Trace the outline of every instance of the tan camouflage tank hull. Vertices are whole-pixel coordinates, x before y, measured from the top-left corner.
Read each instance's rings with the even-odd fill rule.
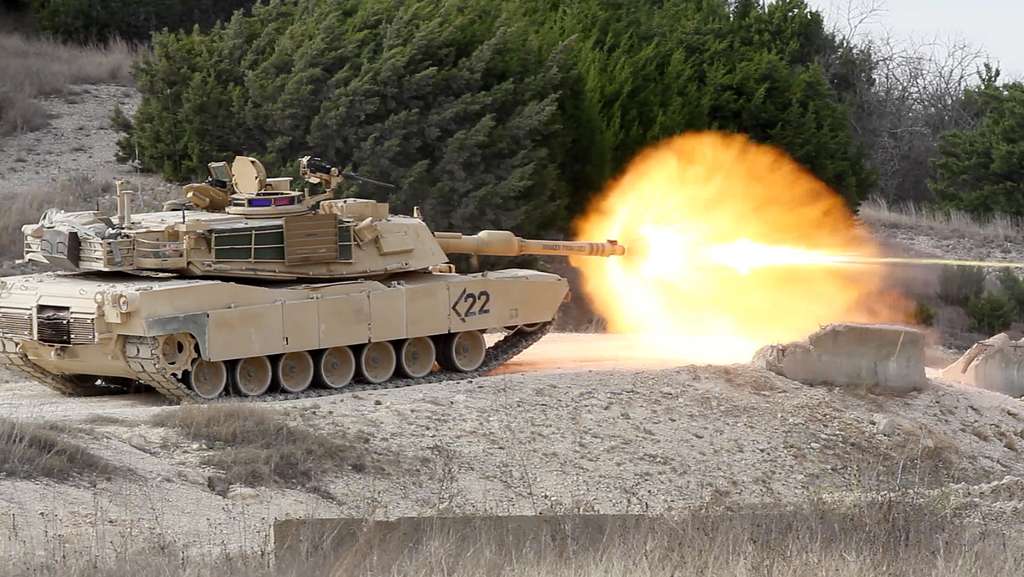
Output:
[[[541,337],[569,290],[560,276],[528,270],[506,270],[468,275],[421,272],[398,275],[383,282],[368,280],[305,284],[260,285],[200,279],[50,273],[6,278],[0,286],[0,361],[65,394],[94,394],[140,382],[177,402],[210,402],[225,399],[277,399],[328,394],[356,388],[398,386],[476,374],[500,364]],[[488,349],[482,333],[501,329],[510,333]]]

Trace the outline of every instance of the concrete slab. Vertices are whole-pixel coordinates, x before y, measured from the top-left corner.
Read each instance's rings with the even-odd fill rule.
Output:
[[[959,359],[941,371],[940,378],[946,380],[1001,393],[1017,398],[1024,397],[1024,340],[1014,341],[1004,333],[977,343]]]
[[[903,394],[927,387],[924,361],[925,337],[922,332],[910,327],[891,325],[833,324],[825,327],[808,337],[807,341],[764,347],[754,357],[753,364],[804,384],[866,387],[873,392]]]

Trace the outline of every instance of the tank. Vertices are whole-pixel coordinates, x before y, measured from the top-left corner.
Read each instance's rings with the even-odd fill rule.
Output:
[[[293,190],[290,178],[268,178],[259,160],[239,155],[232,163],[211,163],[207,181],[184,186],[184,199],[167,203],[161,212],[131,213],[131,193],[118,182],[116,215],[48,209],[37,224],[23,226],[25,260],[54,266],[60,270],[0,279],[0,362],[66,395],[106,394],[145,385],[175,402],[209,403],[228,399],[290,399],[363,389],[401,386],[483,374],[514,356],[544,335],[569,291],[566,279],[553,274],[520,268],[459,275],[450,261],[451,254],[506,256],[532,255],[613,256],[626,252],[617,242],[572,242],[522,239],[507,230],[474,233],[432,232],[416,209],[411,216],[391,214],[387,204],[359,198],[336,198],[339,185],[347,179],[368,180],[311,157],[300,159],[301,190]],[[488,347],[486,332],[503,334]]]

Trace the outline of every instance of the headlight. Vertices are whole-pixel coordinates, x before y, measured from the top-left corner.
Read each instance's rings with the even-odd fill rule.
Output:
[[[136,309],[139,299],[139,295],[135,293],[129,293],[116,294],[112,296],[112,304],[122,313],[127,313]]]

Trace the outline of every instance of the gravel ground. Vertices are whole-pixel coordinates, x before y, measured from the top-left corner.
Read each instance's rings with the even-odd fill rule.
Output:
[[[215,472],[198,464],[212,449],[189,443],[175,433],[146,424],[155,412],[168,410],[154,394],[74,400],[60,397],[37,385],[14,381],[0,384],[0,416],[78,423],[77,441],[137,474],[93,487],[0,479],[0,524],[17,524],[21,536],[39,535],[58,524],[68,543],[91,543],[99,529],[107,540],[131,532],[163,531],[188,546],[222,542],[227,547],[259,548],[265,545],[269,520],[284,517],[370,515],[384,517],[446,513],[531,514],[562,512],[671,512],[710,502],[788,502],[823,494],[935,488],[958,482],[970,486],[1024,476],[1024,462],[1016,445],[1024,442],[1024,405],[1005,396],[938,383],[929,390],[903,398],[874,396],[847,390],[808,387],[748,366],[695,367],[643,370],[574,370],[567,358],[551,373],[527,357],[522,363],[532,370],[467,381],[274,404],[296,423],[327,435],[362,433],[370,438],[368,449],[387,457],[391,465],[379,474],[345,473],[326,485],[334,502],[304,492],[236,488],[223,498],[207,488],[207,478]],[[552,344],[539,343],[533,358],[551,358],[568,340],[553,334]],[[574,346],[604,347],[602,335],[579,335],[569,338]]]
[[[934,226],[901,226],[888,223],[868,222],[873,234],[884,243],[891,253],[901,256],[908,256],[980,261],[1011,262],[1024,262],[1024,238],[1009,236],[1002,238],[988,238],[977,236],[954,234]]]
[[[136,190],[163,198],[170,186],[154,175],[139,174],[131,165],[118,163],[115,159],[116,145],[119,135],[112,128],[110,120],[114,107],[119,105],[129,115],[135,113],[141,97],[135,88],[115,85],[86,85],[76,87],[76,91],[69,96],[45,98],[41,101],[53,118],[49,126],[41,130],[18,135],[0,138],[0,194],[14,194],[49,187],[58,179],[87,174],[97,180],[127,179],[135,185]]]

